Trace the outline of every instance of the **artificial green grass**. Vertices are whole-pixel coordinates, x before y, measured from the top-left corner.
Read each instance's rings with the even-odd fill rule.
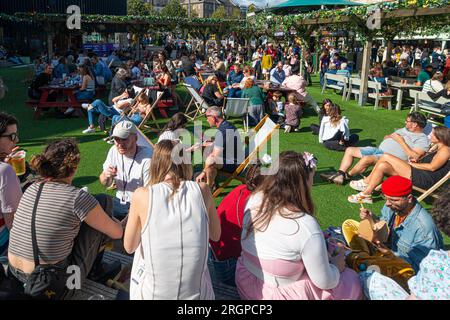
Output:
[[[10,90],[4,99],[0,101],[0,110],[13,114],[19,119],[20,146],[27,151],[28,161],[32,154],[40,153],[47,142],[62,137],[72,137],[78,140],[81,153],[81,162],[73,184],[79,186],[88,186],[91,193],[107,192],[97,179],[102,170],[102,166],[110,146],[103,141],[104,133],[84,135],[80,132],[87,127],[87,119],[72,118],[68,119],[56,119],[52,111],[47,114],[43,114],[39,120],[32,120],[33,111],[24,105],[26,98],[26,86],[22,81],[27,73],[26,68],[6,68],[0,70],[0,75]],[[347,185],[339,186],[325,182],[320,179],[319,174],[325,172],[336,169],[339,165],[343,153],[328,150],[318,143],[318,138],[312,134],[309,128],[310,124],[318,123],[318,118],[314,111],[306,110],[301,121],[301,131],[287,134],[280,130],[280,150],[308,151],[314,154],[318,159],[318,167],[312,192],[316,210],[316,216],[322,228],[341,225],[344,220],[350,218],[359,219],[359,205],[349,203],[346,197],[356,192]],[[341,101],[341,97],[330,90],[322,96],[317,77],[313,77],[314,83],[312,87],[308,87],[308,91],[319,104],[325,98],[329,98],[340,105],[344,114],[350,121],[350,126],[352,133],[357,133],[360,137],[359,146],[378,145],[386,134],[392,133],[394,129],[403,127],[405,118],[409,110],[405,109],[400,111],[382,109],[374,110],[372,104],[361,108],[354,100],[348,101]],[[365,206],[378,215],[384,203],[380,196],[374,196],[374,204]],[[183,99],[187,99],[186,93],[180,87],[178,90]],[[150,134],[150,138],[154,143],[157,139],[156,134]],[[445,237],[446,244],[450,244],[450,239]],[[216,200],[217,205],[224,194]],[[163,124],[168,120],[157,120]],[[431,204],[427,203],[424,207],[429,208]],[[208,127],[204,120],[204,128]],[[226,191],[232,190],[231,186]],[[234,123],[239,124],[239,120]],[[234,182],[232,186],[238,184]]]

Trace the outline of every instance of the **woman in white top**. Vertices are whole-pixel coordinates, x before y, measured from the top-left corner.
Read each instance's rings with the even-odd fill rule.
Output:
[[[348,123],[349,120],[344,116],[341,115],[341,110],[338,105],[333,103],[329,103],[324,105],[326,115],[322,118],[319,131],[319,142],[323,144],[327,149],[340,151],[344,151],[349,146],[355,145],[359,140],[359,136],[355,134],[350,134]]]
[[[124,238],[124,248],[129,253],[135,252],[131,276],[130,298],[134,300],[149,299],[214,299],[214,294],[208,269],[207,263],[209,239],[218,242],[221,232],[220,225],[210,190],[206,184],[202,183],[198,184],[192,181],[192,166],[183,160],[178,165],[172,159],[173,149],[177,147],[177,141],[163,140],[155,146],[154,152],[150,169],[150,181],[148,187],[137,189],[133,195]]]
[[[323,233],[317,221],[313,216],[314,208],[310,192],[316,167],[316,160],[311,154],[287,151],[280,154],[278,161],[273,167],[278,169],[270,179],[265,179],[257,188],[249,199],[245,209],[242,236],[242,254],[238,261],[236,271],[236,284],[241,298],[258,300],[265,299],[309,299],[357,299],[362,295],[357,273],[345,267],[345,258],[343,252],[336,252],[334,256],[329,255]]]
[[[438,71],[432,76],[432,78],[426,81],[425,82],[422,89],[422,92],[429,92],[436,93],[441,91],[445,88],[442,82],[443,80],[443,76],[442,72]]]

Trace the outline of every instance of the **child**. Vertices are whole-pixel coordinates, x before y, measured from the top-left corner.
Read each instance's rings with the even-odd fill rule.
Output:
[[[303,113],[301,104],[303,104],[303,102],[299,102],[296,95],[294,93],[290,93],[288,97],[288,102],[285,107],[286,120],[285,121],[285,133],[289,133],[293,128],[297,133],[300,123],[300,118],[302,114]]]
[[[282,123],[284,120],[284,104],[282,100],[282,93],[279,91],[275,91],[272,96],[272,100],[270,100],[269,104],[270,114],[272,115],[272,119],[278,123]]]

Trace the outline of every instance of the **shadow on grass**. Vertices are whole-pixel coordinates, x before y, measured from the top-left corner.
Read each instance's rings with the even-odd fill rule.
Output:
[[[95,176],[84,176],[82,177],[77,177],[73,179],[73,185],[77,186],[78,187],[82,187],[90,184],[97,181],[99,177]]]
[[[375,147],[377,146],[376,144],[376,140],[374,139],[362,139],[364,140],[359,140],[356,146],[359,147],[371,146]]]

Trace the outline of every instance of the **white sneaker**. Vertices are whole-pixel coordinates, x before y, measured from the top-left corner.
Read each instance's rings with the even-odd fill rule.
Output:
[[[85,186],[81,188],[80,189],[87,193],[89,192],[88,188],[89,187]]]
[[[113,145],[114,144],[114,140],[112,139],[105,141],[109,144]]]
[[[64,113],[66,115],[70,114],[71,113],[75,110],[73,107],[69,107]]]
[[[82,103],[84,104],[81,104],[82,108],[88,110],[88,109],[90,105],[91,104],[86,103]]]
[[[291,126],[287,125],[285,127],[285,133],[290,133],[291,129]]]
[[[104,138],[103,137],[103,141],[108,141],[112,139],[112,138],[108,136]]]
[[[90,127],[89,127],[81,132],[84,134],[91,133],[93,133],[95,132],[95,129]]]

